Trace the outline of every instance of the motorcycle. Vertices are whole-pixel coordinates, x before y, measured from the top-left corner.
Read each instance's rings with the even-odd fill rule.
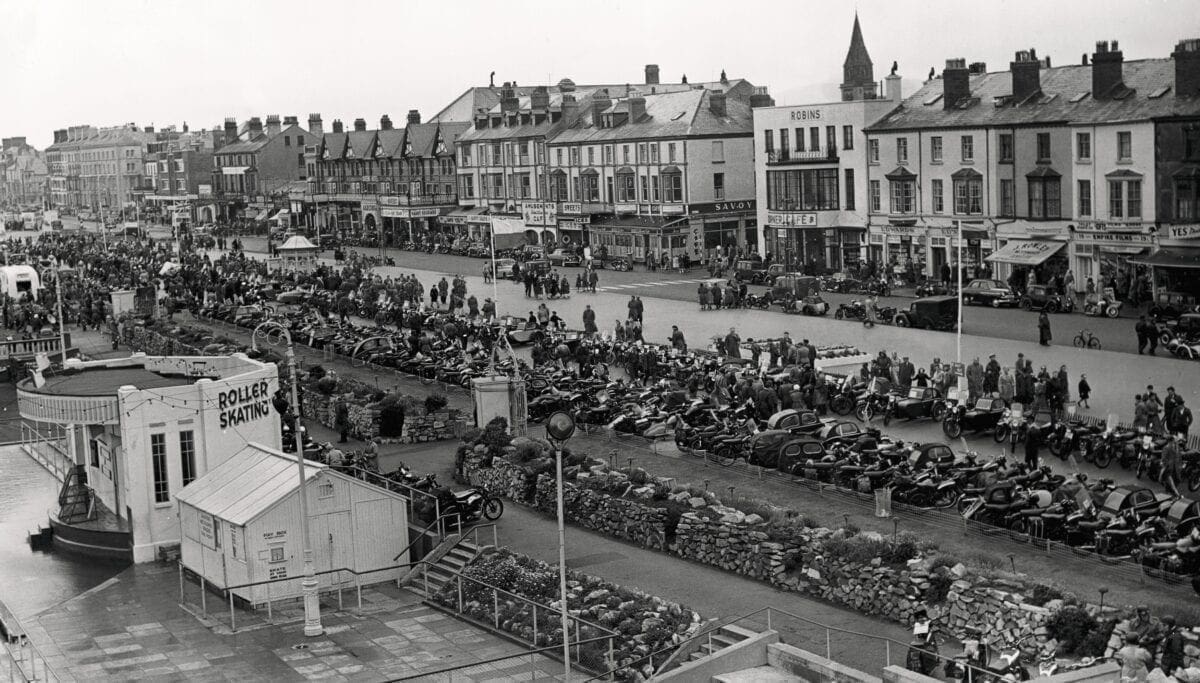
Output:
[[[459,515],[463,523],[476,521],[482,518],[493,522],[502,516],[504,509],[504,505],[501,499],[490,496],[485,490],[477,488],[471,488],[461,491],[452,492],[448,489],[442,489],[438,494],[438,498],[442,516]]]

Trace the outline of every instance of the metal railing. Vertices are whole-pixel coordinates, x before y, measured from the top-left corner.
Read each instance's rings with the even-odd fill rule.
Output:
[[[430,595],[431,600],[452,610],[461,618],[493,628],[525,641],[558,643],[561,651],[562,635],[562,609],[542,604],[525,597],[458,573],[453,580],[452,594],[449,598]],[[574,638],[572,659],[576,666],[595,674],[615,669],[614,654],[619,633],[567,613],[570,633],[564,634],[569,643]],[[518,619],[528,626],[529,638],[518,625]],[[439,589],[444,593],[449,582]]]
[[[0,639],[3,649],[3,656],[7,659],[8,677],[10,683],[56,682],[60,680],[58,676],[48,663],[47,659],[37,646],[28,638],[16,617],[10,613],[6,617],[6,626],[10,632],[21,634]]]
[[[49,423],[31,423],[24,420],[21,424],[21,441],[23,450],[52,474],[62,483],[74,469],[75,463],[65,447],[66,437],[65,429],[60,425]]]
[[[517,654],[504,656],[400,677],[399,681],[412,680],[452,683],[457,680],[472,681],[483,679],[491,680],[501,676],[506,680],[525,680],[526,674],[530,681],[554,679],[562,674],[561,654],[562,650],[561,646],[537,648]],[[596,638],[580,641],[577,645],[581,646],[608,640],[608,635]]]
[[[677,652],[695,651],[697,642],[702,647],[706,645],[710,654],[723,648],[713,646],[713,638],[729,626],[738,626],[751,631],[773,630],[779,633],[780,642],[824,656],[828,660],[845,664],[845,653],[854,652],[859,660],[866,651],[868,659],[877,658],[880,671],[894,663],[904,665],[910,645],[885,636],[864,633],[826,624],[785,610],[768,606],[738,617],[721,621],[703,629],[682,643],[655,651],[629,662],[626,666],[636,668],[643,664],[650,664],[657,675],[684,663],[672,655]],[[928,655],[937,658],[940,668],[951,662],[987,675],[986,670],[967,665],[960,660],[929,651]],[[602,680],[618,671],[614,668],[588,680]]]
[[[445,532],[446,527],[443,519],[456,518],[457,522],[456,528],[461,529],[462,518],[458,512],[446,515],[439,515],[431,522],[419,531],[415,538],[402,550],[392,559],[395,561],[406,554],[418,543],[424,540],[430,529],[436,525],[438,528],[438,537],[444,540],[446,535]]]

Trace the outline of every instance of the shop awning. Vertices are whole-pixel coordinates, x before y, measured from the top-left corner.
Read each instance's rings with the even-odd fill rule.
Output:
[[[1166,268],[1200,269],[1200,248],[1161,248],[1145,257],[1137,259],[1130,259],[1130,263]]]
[[[1122,245],[1101,244],[1097,245],[1102,252],[1126,255],[1136,255],[1148,250],[1150,247],[1135,245]]]
[[[256,221],[263,221],[267,220],[268,214],[269,212],[266,208],[257,214],[254,219]]]
[[[1006,245],[984,259],[990,262],[1003,262],[1018,265],[1037,265],[1042,263],[1064,246],[1065,242],[1060,242],[1041,240],[1011,240]]]

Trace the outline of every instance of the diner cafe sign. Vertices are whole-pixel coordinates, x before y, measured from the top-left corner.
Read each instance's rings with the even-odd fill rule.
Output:
[[[220,411],[219,424],[221,429],[246,423],[267,416],[271,409],[271,397],[269,389],[269,384],[265,379],[249,385],[236,387],[221,391],[218,396],[218,406]]]
[[[779,227],[815,227],[817,224],[817,213],[782,212],[767,212],[767,225]]]

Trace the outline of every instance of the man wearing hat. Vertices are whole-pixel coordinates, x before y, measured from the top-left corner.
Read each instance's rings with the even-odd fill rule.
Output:
[[[1165,487],[1175,495],[1179,496],[1179,485],[1182,479],[1182,468],[1179,444],[1180,438],[1178,434],[1173,433],[1168,435],[1161,452],[1162,464],[1162,479]]]
[[[985,369],[983,388],[984,394],[992,394],[998,392],[999,388],[999,380],[1001,372],[1001,368],[997,360],[995,354],[991,354]]]
[[[1153,657],[1148,650],[1140,646],[1138,634],[1130,632],[1125,636],[1126,645],[1116,652],[1115,656],[1122,666],[1121,671],[1121,681],[1146,681],[1149,673],[1148,668],[1153,662]]]

